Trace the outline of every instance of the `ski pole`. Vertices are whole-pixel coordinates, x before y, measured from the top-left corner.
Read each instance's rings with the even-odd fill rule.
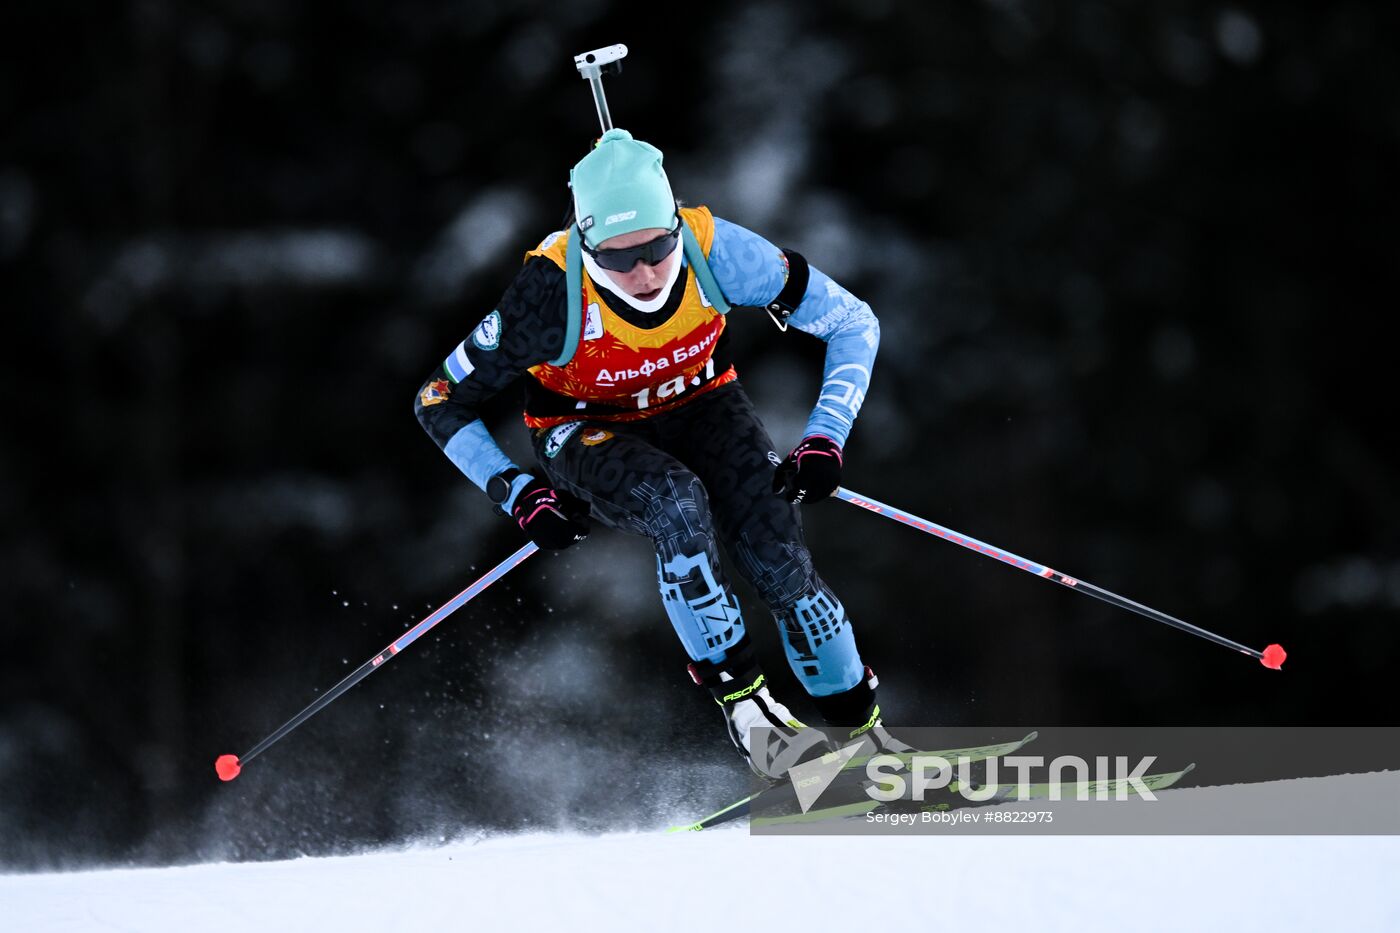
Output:
[[[216,772],[222,781],[231,781],[239,775],[242,766],[263,752],[391,659],[420,637],[537,551],[539,546],[532,541],[528,543],[405,633],[338,683],[326,693],[241,756],[229,754],[220,755],[215,762]]]
[[[950,529],[891,506],[838,487],[834,494],[837,498],[976,552],[1122,608],[1237,651],[1259,660],[1265,667],[1280,670],[1287,653],[1279,644],[1270,644],[1262,652],[1090,584]]]
[[[611,46],[576,55],[574,59],[575,65],[581,76],[589,80],[602,130],[605,133],[613,127],[602,84],[603,74],[621,74],[621,61],[627,54],[626,45],[616,44]]]

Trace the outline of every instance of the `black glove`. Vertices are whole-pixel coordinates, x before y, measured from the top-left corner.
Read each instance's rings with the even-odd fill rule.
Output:
[[[814,503],[826,498],[840,485],[842,462],[842,448],[831,439],[820,435],[814,435],[803,439],[777,468],[773,481],[773,492],[790,502],[801,503]]]
[[[523,531],[541,548],[553,550],[563,549],[586,539],[590,529],[588,503],[571,494],[551,488],[543,479],[534,478],[517,494],[511,513]]]

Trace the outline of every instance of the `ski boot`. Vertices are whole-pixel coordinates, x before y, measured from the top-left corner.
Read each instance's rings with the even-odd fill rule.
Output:
[[[696,683],[707,688],[723,710],[729,735],[756,775],[770,781],[780,781],[792,766],[827,753],[831,750],[823,731],[806,726],[769,693],[766,678],[753,658],[751,645],[745,636],[719,664],[706,661],[693,662],[689,666],[690,674]]]
[[[812,701],[827,724],[826,731],[834,747],[842,747],[857,739],[869,745],[858,753],[866,755],[885,753],[895,754],[912,753],[917,750],[897,739],[883,726],[875,693],[879,681],[870,667],[866,666],[861,680],[853,687],[842,693],[825,696],[813,696]]]
[[[875,695],[878,679],[867,665],[862,679],[856,686],[840,694],[812,698],[820,713],[827,723],[826,730],[834,747],[841,747],[858,740],[865,744],[854,754],[861,755],[891,754],[898,755],[916,754],[920,751],[896,738],[883,726]],[[968,769],[968,786],[975,791],[982,788],[987,784],[988,760],[973,761]],[[954,779],[948,786],[948,793],[956,792],[959,783],[955,774]],[[886,809],[895,810],[894,801],[886,804]]]

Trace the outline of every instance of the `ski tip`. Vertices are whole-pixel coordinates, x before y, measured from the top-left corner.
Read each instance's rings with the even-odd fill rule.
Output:
[[[700,831],[704,828],[701,823],[693,823],[693,824],[673,826],[667,829],[665,833],[670,834],[683,832]]]
[[[1276,643],[1268,645],[1264,650],[1260,658],[1260,663],[1265,667],[1276,670],[1280,670],[1287,656],[1286,652],[1281,645]]]
[[[1031,731],[1022,741],[1023,744],[1028,743],[1032,741],[1038,737],[1038,731]]]
[[[221,780],[226,782],[231,781],[238,776],[241,770],[241,763],[236,755],[227,754],[218,756],[215,763],[215,770]]]

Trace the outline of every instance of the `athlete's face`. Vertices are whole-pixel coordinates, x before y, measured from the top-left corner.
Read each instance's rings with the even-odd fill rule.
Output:
[[[653,266],[639,260],[629,272],[608,271],[609,277],[631,297],[644,301],[656,299],[672,270],[671,264],[680,261],[681,249],[675,249],[658,263]],[[608,238],[597,245],[599,249],[624,249],[640,245],[665,234],[667,230],[660,228],[648,228]]]

